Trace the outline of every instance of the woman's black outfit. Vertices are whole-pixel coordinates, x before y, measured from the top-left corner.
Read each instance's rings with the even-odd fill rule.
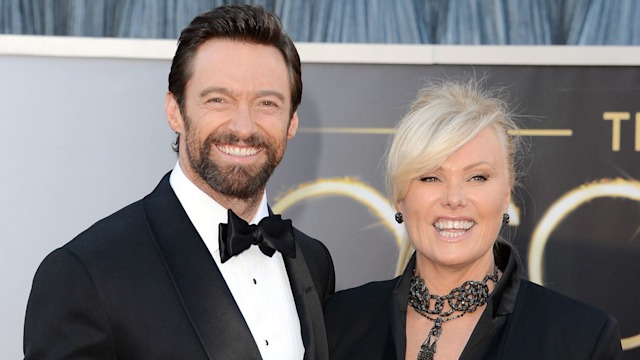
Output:
[[[460,359],[536,359],[622,359],[622,351],[617,321],[611,316],[592,306],[570,298],[526,280],[520,276],[521,266],[510,246],[501,243],[496,250],[496,262],[503,274],[495,288],[462,354]],[[415,266],[415,254],[402,275],[392,280],[371,283],[336,293],[329,300],[325,309],[325,315],[331,360],[381,359],[404,359],[406,343],[406,315],[411,277]]]

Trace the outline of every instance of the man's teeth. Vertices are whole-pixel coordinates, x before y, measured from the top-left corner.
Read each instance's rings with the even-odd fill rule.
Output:
[[[464,221],[462,220],[440,220],[435,223],[434,226],[439,233],[445,237],[453,237],[462,235],[465,231],[470,229],[475,223],[469,220]]]
[[[260,149],[259,148],[249,147],[239,147],[224,145],[219,145],[218,148],[219,149],[226,154],[234,156],[250,156],[254,155],[258,153]]]

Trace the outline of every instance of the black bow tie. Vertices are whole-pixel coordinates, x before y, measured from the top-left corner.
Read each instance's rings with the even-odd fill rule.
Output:
[[[219,243],[221,262],[224,263],[232,257],[239,254],[253,245],[258,245],[261,251],[266,255],[272,257],[276,250],[289,257],[294,258],[296,253],[293,232],[293,228],[290,219],[283,220],[280,215],[271,215],[263,219],[256,225],[250,225],[229,209],[228,212],[228,224],[219,224]]]

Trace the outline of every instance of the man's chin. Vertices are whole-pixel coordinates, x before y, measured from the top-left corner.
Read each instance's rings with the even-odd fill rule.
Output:
[[[261,195],[268,179],[268,177],[265,178],[265,174],[259,171],[255,172],[242,171],[236,168],[236,171],[228,172],[223,175],[213,178],[207,180],[207,182],[213,190],[225,196],[241,199],[249,199]]]
[[[242,184],[243,186],[238,186],[235,184],[237,186],[220,186],[212,187],[215,191],[226,197],[238,199],[243,200],[251,199],[260,196],[262,193],[263,189],[262,187],[246,186],[246,184]]]

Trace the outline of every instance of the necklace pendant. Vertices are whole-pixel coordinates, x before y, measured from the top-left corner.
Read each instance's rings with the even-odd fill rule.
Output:
[[[423,344],[419,353],[418,356],[417,360],[433,360],[435,352],[435,348],[434,344],[430,346]]]
[[[421,346],[420,351],[418,355],[418,360],[433,360],[434,355],[436,351],[437,342],[442,331],[442,324],[446,321],[439,316],[438,318],[434,319],[434,325],[429,332],[426,339]]]

